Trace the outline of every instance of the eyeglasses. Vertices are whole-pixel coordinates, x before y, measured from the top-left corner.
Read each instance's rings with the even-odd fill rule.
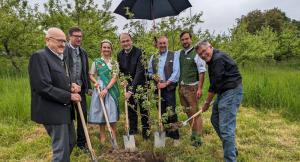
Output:
[[[70,35],[76,38],[82,38],[82,35]]]
[[[48,37],[52,39],[53,39],[58,42],[64,44],[67,42],[67,41],[63,39],[59,39],[52,37]]]
[[[203,49],[199,52],[197,53],[200,55],[202,55],[206,53],[210,47],[205,47],[207,48]]]

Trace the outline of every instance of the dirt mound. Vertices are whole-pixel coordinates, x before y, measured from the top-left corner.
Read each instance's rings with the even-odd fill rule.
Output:
[[[126,150],[122,150],[121,149],[117,150],[110,150],[102,154],[99,158],[102,160],[112,161],[117,162],[155,162],[162,162],[166,161],[166,157],[164,155],[147,151],[143,152],[137,151],[131,152]]]

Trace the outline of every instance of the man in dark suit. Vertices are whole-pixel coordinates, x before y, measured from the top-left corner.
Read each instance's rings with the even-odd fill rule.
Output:
[[[43,125],[51,138],[53,154],[53,161],[58,162],[66,162],[70,161],[70,155],[75,142],[75,132],[72,120],[72,111],[71,102],[80,102],[81,98],[79,94],[77,94],[80,90],[79,86],[75,84],[71,84],[69,76],[69,71],[63,58],[63,54],[66,38],[62,30],[55,28],[51,28],[47,31],[46,38],[46,45],[48,46],[41,50],[36,52],[31,56],[28,67],[31,91],[31,119],[36,122]]]
[[[161,115],[167,113],[167,119],[163,120],[163,124],[176,123],[178,120],[175,108],[176,108],[176,88],[180,73],[179,60],[179,53],[174,53],[168,50],[168,39],[164,36],[160,36],[157,42],[157,47],[159,50],[159,55],[157,59],[153,54],[150,60],[148,67],[148,73],[150,78],[155,80],[157,84],[157,88],[161,90]],[[174,143],[173,142],[174,147],[179,145],[179,130],[172,131],[174,130],[166,130],[166,136],[172,138]],[[155,74],[158,74],[159,78],[155,77]],[[166,110],[170,107],[170,111]]]
[[[145,68],[142,62],[142,51],[138,48],[134,46],[132,40],[131,36],[127,33],[122,33],[120,36],[120,42],[122,49],[117,56],[119,65],[120,71],[125,76],[132,78],[127,80],[127,87],[126,85],[127,90],[126,94],[125,99],[128,100],[130,105],[133,105],[133,107],[129,107],[128,112],[129,120],[130,134],[136,134],[138,130],[137,125],[138,121],[137,110],[137,106],[139,105],[141,115],[142,129],[142,134],[144,139],[149,139],[149,122],[148,124],[149,113],[147,109],[142,106],[142,100],[135,101],[133,96],[136,92],[137,86],[144,86],[146,78],[145,75]]]
[[[83,35],[81,29],[77,27],[73,27],[69,29],[68,38],[69,36],[69,43],[65,46],[64,56],[68,66],[69,66],[70,70],[70,75],[72,82],[72,83],[76,83],[77,85],[81,86],[81,90],[80,94],[82,99],[81,102],[83,113],[86,121],[87,117],[86,98],[85,94],[89,92],[87,91],[92,88],[89,80],[88,77],[89,66],[88,61],[88,56],[86,52],[83,48],[80,47]],[[86,141],[84,132],[78,109],[76,104],[72,103],[72,105],[75,109],[76,110],[77,122],[77,146],[81,149],[86,149]]]

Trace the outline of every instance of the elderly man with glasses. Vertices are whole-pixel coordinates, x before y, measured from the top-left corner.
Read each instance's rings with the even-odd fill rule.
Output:
[[[53,162],[66,162],[70,161],[70,155],[75,144],[75,132],[73,122],[72,106],[71,105],[72,102],[80,102],[81,98],[79,94],[77,94],[80,90],[79,86],[75,84],[71,84],[69,69],[63,57],[63,52],[65,47],[66,37],[63,31],[58,28],[49,28],[46,35],[46,47],[34,53],[30,58],[28,69],[29,75],[31,94],[31,119],[36,122],[43,125],[51,138],[53,154]]]
[[[202,108],[202,112],[206,112],[213,98],[217,93],[217,98],[215,104],[214,102],[211,118],[211,122],[214,128],[222,142],[223,146],[224,154],[224,160],[227,162],[235,162],[238,153],[235,142],[236,118],[237,112],[242,100],[243,93],[242,84],[242,78],[237,65],[228,55],[218,50],[213,48],[211,44],[207,41],[201,41],[196,45],[195,49],[198,55],[207,63],[209,76],[210,84],[207,97],[205,103]]]

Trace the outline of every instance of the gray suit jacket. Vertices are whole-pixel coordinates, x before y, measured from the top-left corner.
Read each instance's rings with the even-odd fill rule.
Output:
[[[83,48],[79,47],[79,49],[82,65],[82,74],[81,79],[83,83],[82,87],[82,92],[88,93],[88,89],[92,89],[91,86],[89,79],[89,68],[88,57],[87,53]],[[73,67],[72,51],[71,46],[70,48],[68,44],[65,48],[64,53],[64,58],[70,69],[74,68]],[[71,78],[72,82],[76,83],[74,78]]]

